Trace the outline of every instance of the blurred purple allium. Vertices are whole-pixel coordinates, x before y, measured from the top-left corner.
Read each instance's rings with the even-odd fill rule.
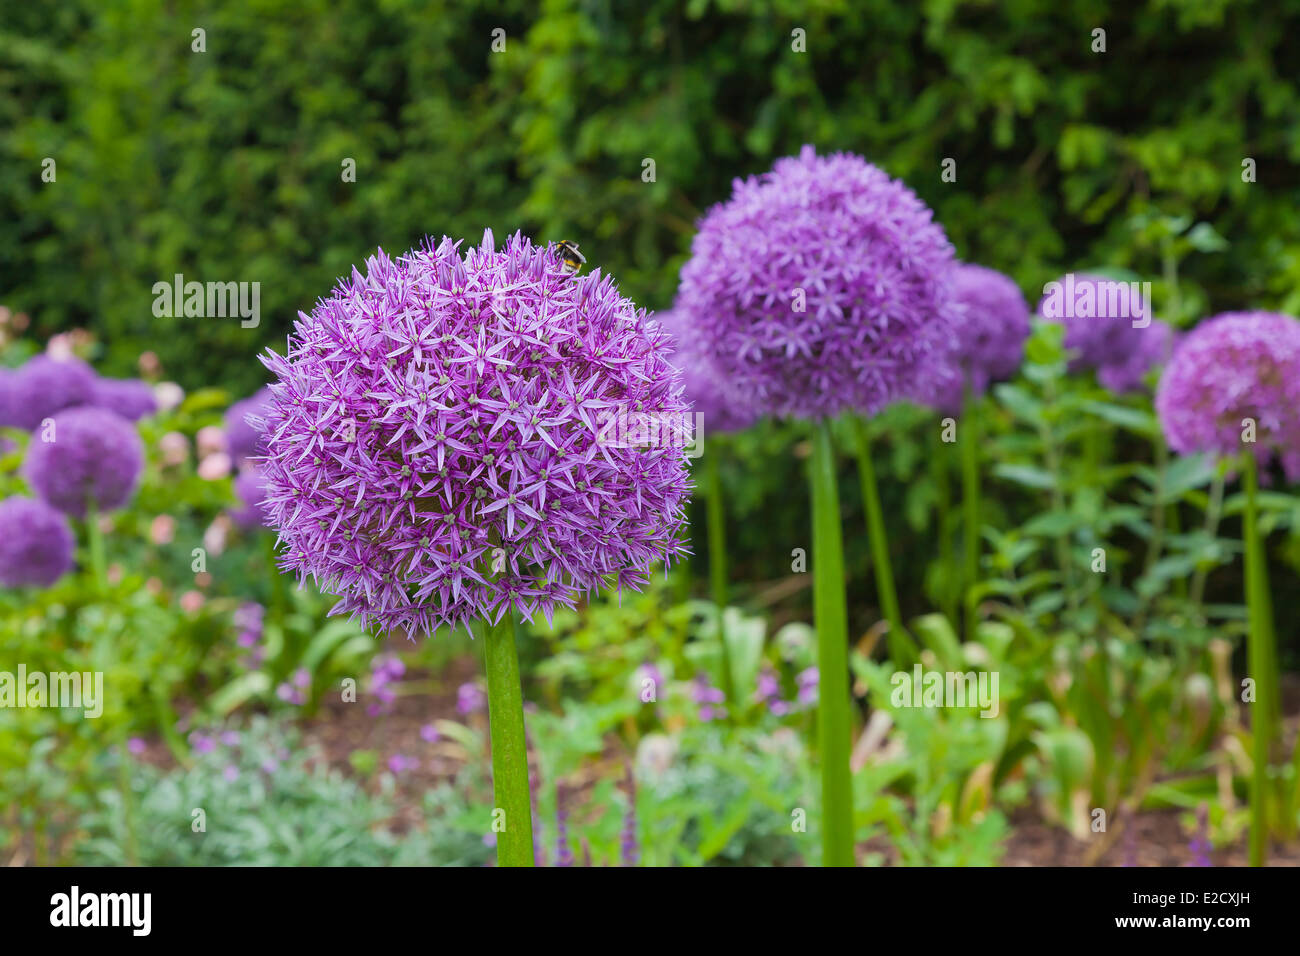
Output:
[[[420,730],[421,739],[428,743],[436,743],[441,739],[441,735],[434,723],[429,723],[422,726]]]
[[[1068,368],[1072,374],[1095,369],[1099,383],[1111,391],[1124,392],[1140,389],[1147,371],[1168,361],[1173,347],[1173,329],[1167,323],[1152,318],[1150,304],[1143,293],[1141,284],[1094,275],[1069,273],[1047,286],[1038,306],[1038,314],[1046,319],[1064,323],[1063,343],[1070,356]]]
[[[0,503],[0,585],[7,587],[49,587],[73,566],[74,538],[65,516],[42,501],[24,497],[11,497]]]
[[[991,383],[1012,377],[1019,367],[1023,356],[1025,341],[1031,330],[1029,307],[1021,291],[1012,279],[997,271],[975,264],[957,263],[951,272],[952,293],[960,312],[952,342],[951,364],[958,373],[940,385],[930,403],[942,412],[956,415],[962,408],[964,387],[968,382],[972,395],[984,395]]]
[[[432,242],[395,261],[381,251],[296,322],[287,355],[263,359],[276,378],[267,415],[266,502],[285,549],[281,565],[343,598],[334,608],[382,631],[405,630],[409,637],[485,617],[497,621],[512,605],[528,620],[605,585],[639,588],[655,562],[668,562],[683,552],[683,507],[689,484],[682,445],[611,445],[600,438],[601,417],[627,411],[681,418],[687,413],[678,375],[668,363],[667,336],[598,271],[582,276],[568,275],[556,253],[516,234],[498,252],[488,231],[481,245],[461,255],[455,242]]]
[[[189,740],[190,744],[197,753],[204,754],[212,753],[216,747],[216,740],[211,735],[197,731],[190,733]]]
[[[88,501],[92,499],[98,512],[111,511],[125,504],[133,492],[143,464],[143,445],[133,425],[113,412],[93,407],[78,407],[54,415],[52,441],[45,441],[43,435],[34,435],[27,449],[24,473],[33,488],[48,504],[78,518],[85,514]]]
[[[270,407],[271,393],[269,388],[264,387],[251,396],[234,403],[227,409],[223,419],[223,423],[228,453],[234,461],[242,466],[245,459],[253,458],[266,453],[259,430],[247,421],[249,414],[261,418]]]
[[[376,656],[372,661],[369,688],[371,694],[376,701],[368,705],[367,712],[370,717],[391,712],[396,699],[396,692],[393,686],[405,673],[405,665],[401,659],[394,654]]]
[[[1213,863],[1210,853],[1213,848],[1208,836],[1208,805],[1203,802],[1198,805],[1196,815],[1197,827],[1195,835],[1188,845],[1192,858],[1188,865],[1194,867],[1212,867]]]
[[[135,421],[155,413],[158,407],[152,386],[140,380],[129,379],[125,380],[98,378],[94,382],[90,404],[113,412],[130,421]]]
[[[692,699],[698,706],[698,715],[701,721],[710,722],[716,719],[725,719],[728,712],[725,706],[726,697],[722,690],[711,685],[706,674],[700,673],[692,684]]]
[[[947,355],[957,316],[948,285],[954,250],[928,207],[906,186],[852,153],[820,157],[807,145],[798,156],[779,159],[770,172],[734,183],[732,198],[707,212],[693,241],[691,259],[683,266],[677,306],[699,332],[702,348],[737,406],[784,417],[819,418],[850,409],[870,414],[903,395],[926,394],[927,383],[950,374]]]
[[[10,369],[0,369],[0,428],[10,427],[17,428],[23,427],[24,416],[17,404],[18,382],[18,372]]]
[[[90,366],[76,357],[55,358],[47,354],[40,354],[31,358],[16,373],[10,398],[15,425],[29,431],[35,430],[43,420],[66,408],[88,404],[92,401],[96,376]]]
[[[134,756],[138,756],[143,755],[146,751],[146,743],[141,737],[132,737],[128,739],[127,746],[128,752]]]
[[[685,399],[693,406],[692,411],[702,418],[701,429],[721,433],[740,431],[752,425],[757,419],[758,415],[753,406],[743,404],[731,397],[724,387],[725,381],[714,365],[705,355],[698,331],[682,311],[671,310],[653,314],[652,319],[669,332],[674,350],[670,356],[671,363],[681,370]]]
[[[263,527],[267,519],[267,513],[263,503],[266,495],[265,482],[259,468],[255,464],[249,463],[236,476],[233,483],[235,493],[242,506],[230,510],[229,514],[237,526],[246,531]]]
[[[419,767],[419,759],[408,757],[400,753],[391,755],[387,763],[388,768],[394,775],[399,775]]]
[[[637,866],[640,858],[636,809],[636,784],[631,766],[628,765],[625,772],[625,780],[628,805],[620,833],[620,852],[622,865],[632,867]]]
[[[798,688],[797,695],[798,702],[805,706],[810,706],[816,703],[818,697],[819,679],[819,672],[817,666],[806,668],[796,676],[796,684]]]
[[[1183,455],[1205,452],[1224,457],[1234,457],[1249,447],[1243,443],[1243,419],[1255,420],[1255,445],[1251,448],[1261,465],[1276,453],[1292,480],[1300,476],[1300,321],[1283,314],[1263,312],[1225,313],[1202,322],[1185,336],[1162,374],[1154,404],[1170,448]]]

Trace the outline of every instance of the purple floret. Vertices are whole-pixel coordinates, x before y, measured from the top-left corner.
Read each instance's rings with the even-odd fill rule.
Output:
[[[41,501],[22,497],[12,497],[0,502],[0,585],[7,587],[49,587],[73,567],[74,535],[64,516]]]
[[[686,414],[679,374],[669,365],[667,335],[600,273],[570,275],[555,251],[516,234],[497,252],[488,232],[482,245],[464,254],[446,237],[393,260],[381,251],[296,322],[286,357],[270,353],[263,361],[275,376],[265,424],[267,506],[283,546],[282,566],[343,597],[335,609],[379,630],[426,634],[485,616],[496,621],[512,606],[527,619],[607,585],[640,588],[654,565],[682,554],[688,477],[682,444],[622,445],[601,438],[605,417],[629,411],[678,419]]]
[[[87,501],[93,501],[98,512],[111,511],[125,504],[133,492],[143,464],[142,443],[132,424],[113,412],[94,407],[79,407],[60,412],[53,417],[53,431],[48,442],[44,434],[34,436],[28,447],[24,470],[27,479],[33,488],[47,503],[65,513],[78,517],[85,516]]]
[[[113,412],[130,421],[136,421],[157,412],[157,403],[152,387],[144,381],[132,379],[124,380],[100,378],[95,381],[90,404]]]
[[[10,396],[12,418],[17,426],[29,431],[37,429],[45,419],[64,409],[92,403],[96,376],[88,364],[75,357],[55,358],[44,353],[33,357],[17,371]]]
[[[1262,312],[1224,313],[1201,323],[1185,336],[1162,374],[1154,402],[1168,445],[1181,454],[1205,452],[1224,457],[1235,457],[1250,446],[1261,465],[1276,453],[1292,480],[1300,476],[1300,321],[1285,314]],[[1243,443],[1243,420],[1250,418],[1256,422],[1256,441],[1253,447]]]
[[[691,259],[683,266],[677,305],[699,330],[703,351],[741,407],[782,417],[819,418],[850,410],[872,414],[899,397],[929,393],[949,371],[947,355],[957,317],[949,286],[953,249],[929,209],[908,187],[851,153],[820,157],[807,145],[798,156],[777,160],[771,172],[734,183],[732,198],[708,211],[693,242]]]

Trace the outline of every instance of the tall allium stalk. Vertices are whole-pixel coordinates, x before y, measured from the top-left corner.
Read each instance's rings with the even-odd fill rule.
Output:
[[[1300,475],[1300,321],[1275,312],[1225,313],[1200,324],[1185,338],[1165,370],[1156,394],[1156,409],[1170,447],[1181,455],[1207,451],[1227,461],[1240,462],[1246,503],[1243,525],[1246,603],[1248,610],[1248,669],[1257,691],[1252,709],[1253,769],[1251,792],[1250,864],[1264,864],[1270,824],[1268,770],[1274,743],[1280,739],[1277,658],[1268,581],[1267,553],[1258,523],[1257,467],[1276,456],[1292,479]]]
[[[965,631],[969,640],[973,635],[976,622],[976,606],[970,590],[978,583],[981,527],[981,493],[979,469],[980,401],[993,383],[1013,376],[1022,362],[1025,342],[1031,331],[1029,307],[1019,287],[1007,275],[979,265],[958,262],[951,272],[952,293],[959,315],[949,359],[954,375],[940,382],[929,401],[944,415],[960,419],[957,439],[960,446],[962,489],[963,541],[962,582]]]
[[[779,160],[768,173],[735,183],[732,198],[708,211],[693,242],[692,257],[683,268],[676,309],[686,316],[732,407],[809,422],[814,430],[811,466],[814,596],[822,684],[818,715],[822,785],[824,863],[850,865],[854,858],[851,780],[848,764],[852,724],[847,674],[847,620],[835,454],[828,422],[844,413],[871,417],[892,401],[948,377],[947,347],[957,315],[948,293],[952,248],[927,207],[908,189],[856,155],[819,156],[807,145],[798,156]],[[872,532],[877,573],[883,606],[892,600],[892,577],[881,576],[889,561],[880,521]],[[873,472],[868,470],[863,486],[879,512]],[[896,642],[904,637],[900,623],[890,631]]]
[[[527,753],[513,616],[530,621],[604,587],[640,588],[655,564],[672,562],[683,550],[684,502],[689,486],[683,445],[657,426],[658,442],[639,439],[623,425],[679,423],[685,413],[679,372],[668,363],[667,335],[598,271],[575,277],[551,247],[537,247],[517,233],[498,251],[488,231],[481,245],[464,253],[447,237],[394,260],[380,251],[297,321],[285,355],[269,354],[262,360],[275,377],[261,411],[247,416],[265,441],[263,508],[279,534],[281,568],[342,597],[334,609],[383,634],[432,635],[441,627],[478,625],[484,639],[496,799],[498,863],[533,864]]]

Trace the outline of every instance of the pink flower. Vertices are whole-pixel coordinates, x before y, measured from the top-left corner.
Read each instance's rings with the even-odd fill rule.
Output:
[[[196,433],[196,442],[199,456],[202,458],[215,453],[228,451],[227,439],[224,430],[217,426],[205,426]]]
[[[213,452],[204,457],[198,466],[197,473],[201,479],[210,481],[217,480],[227,477],[232,471],[232,460],[225,452]]]
[[[184,593],[180,598],[179,603],[182,610],[187,614],[191,615],[195,614],[203,607],[205,600],[203,596],[199,591],[191,590]]]
[[[164,545],[170,543],[173,539],[176,526],[176,522],[174,518],[168,515],[157,515],[150,524],[149,539],[154,545]]]
[[[440,738],[440,734],[435,725],[431,723],[421,726],[420,735],[425,742],[432,743],[437,742]]]
[[[184,391],[179,385],[173,382],[162,382],[154,387],[155,398],[160,411],[168,411],[179,406],[184,399]]]

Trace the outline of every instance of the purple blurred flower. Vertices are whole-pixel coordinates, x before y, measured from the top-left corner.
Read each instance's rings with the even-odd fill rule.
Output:
[[[139,756],[145,753],[146,749],[145,741],[141,738],[137,737],[132,737],[128,739],[127,746],[128,752],[135,756]]]
[[[94,381],[90,404],[113,412],[130,421],[135,421],[155,413],[158,407],[152,386],[140,380],[125,380],[98,378]]]
[[[189,735],[189,742],[196,752],[203,754],[207,754],[213,752],[216,746],[216,741],[212,736],[196,731]]]
[[[37,429],[43,420],[65,409],[90,403],[93,399],[96,375],[89,365],[76,357],[56,358],[45,353],[32,358],[18,370],[12,383],[11,412],[15,425],[29,431]]]
[[[1300,321],[1276,312],[1224,313],[1202,322],[1185,336],[1160,380],[1154,403],[1169,446],[1182,455],[1204,452],[1233,458],[1248,447],[1242,440],[1244,418],[1255,420],[1256,441],[1252,449],[1261,465],[1276,453],[1292,480],[1300,476]]]
[[[461,715],[466,716],[483,710],[486,705],[486,695],[477,683],[471,683],[460,684],[457,695],[457,710]]]
[[[927,382],[949,374],[948,347],[958,315],[948,288],[953,249],[929,208],[907,187],[852,153],[818,157],[810,145],[797,156],[777,160],[771,172],[734,183],[732,198],[707,212],[693,241],[691,258],[682,269],[677,307],[699,331],[703,354],[711,361],[735,406],[782,416],[817,418],[851,410],[872,414],[900,396],[927,393]]]
[[[670,357],[671,363],[681,370],[684,396],[691,405],[693,412],[701,417],[700,428],[719,433],[741,431],[757,421],[758,414],[752,405],[745,405],[727,392],[724,378],[705,354],[698,330],[683,311],[671,310],[653,314],[652,319],[670,333],[674,350]]]
[[[813,666],[806,669],[798,674],[796,678],[796,684],[798,688],[797,697],[799,703],[805,706],[810,706],[816,703],[818,694],[819,680],[819,672],[817,667]]]
[[[371,716],[390,713],[396,698],[396,693],[392,685],[405,674],[405,665],[398,656],[391,654],[375,656],[371,661],[370,693],[377,701],[368,705],[367,713]]]
[[[246,531],[264,526],[267,519],[267,513],[263,504],[266,493],[265,483],[260,471],[254,464],[247,464],[234,479],[234,492],[242,503],[241,507],[230,511],[231,518],[239,527]]]
[[[724,719],[728,712],[725,706],[725,694],[722,690],[711,685],[706,675],[700,673],[692,684],[692,699],[699,707],[698,715],[703,722],[710,722],[715,719]]]
[[[99,512],[111,511],[125,504],[133,492],[143,464],[143,446],[134,426],[114,413],[103,409],[84,407],[59,412],[54,416],[52,441],[44,441],[42,436],[34,436],[28,447],[24,470],[29,483],[47,503],[70,515],[80,517],[85,514],[88,500],[92,500]]]
[[[1146,371],[1168,361],[1173,346],[1173,329],[1166,323],[1152,318],[1150,305],[1138,284],[1094,275],[1069,273],[1048,285],[1038,307],[1038,314],[1051,321],[1063,322],[1065,327],[1063,344],[1071,356],[1068,367],[1072,374],[1095,369],[1099,383],[1112,391],[1123,392],[1141,389]]]
[[[0,503],[0,585],[7,587],[49,587],[73,567],[74,538],[65,516],[42,501],[23,497],[11,497]]]
[[[620,835],[620,852],[622,865],[632,867],[638,864],[640,856],[639,852],[638,833],[636,814],[636,785],[631,766],[626,767],[625,777],[628,805]]]
[[[556,867],[573,867],[574,859],[569,843],[567,821],[568,823],[567,791],[561,783],[557,788],[556,831]]]
[[[253,395],[232,404],[225,413],[223,421],[227,450],[233,460],[242,465],[245,459],[253,458],[266,453],[259,428],[246,421],[249,415],[260,417],[264,415],[270,406],[271,392],[269,388],[264,387]]]
[[[394,754],[388,759],[387,766],[391,772],[399,775],[409,770],[416,769],[419,765],[419,760],[400,754]]]
[[[940,385],[932,396],[916,395],[919,401],[927,401],[942,412],[953,415],[961,411],[966,383],[975,397],[984,394],[992,383],[1013,376],[1021,364],[1025,341],[1031,330],[1029,307],[1018,286],[1006,275],[979,265],[958,263],[951,272],[952,294],[959,310],[959,317],[951,344],[951,364],[958,373]]]
[[[1208,806],[1204,802],[1198,805],[1196,814],[1197,826],[1196,832],[1189,844],[1189,849],[1192,855],[1192,859],[1188,865],[1194,867],[1212,867],[1213,863],[1210,853],[1213,848],[1208,835]]]
[[[234,731],[225,731],[220,734],[219,738],[222,744],[229,747],[233,747],[239,745],[241,738],[238,732]]]
[[[428,743],[437,743],[441,738],[440,733],[434,724],[430,723],[422,726],[420,730],[420,735],[423,740]]]
[[[237,766],[233,764],[228,764],[223,768],[222,775],[227,782],[234,782],[239,778],[240,774]]]
[[[490,232],[463,256],[454,242],[431,242],[395,261],[381,251],[297,322],[286,357],[270,354],[263,360],[276,377],[267,412],[266,503],[286,548],[281,565],[343,597],[333,612],[349,614],[368,627],[428,634],[484,616],[497,621],[512,605],[528,620],[538,609],[549,619],[556,604],[572,607],[578,596],[606,585],[639,588],[653,563],[671,560],[683,551],[683,507],[689,483],[683,447],[613,447],[600,439],[599,418],[623,410],[681,417],[685,411],[678,376],[667,363],[666,336],[602,274],[570,276],[552,249],[536,247],[517,233],[497,252]]]

